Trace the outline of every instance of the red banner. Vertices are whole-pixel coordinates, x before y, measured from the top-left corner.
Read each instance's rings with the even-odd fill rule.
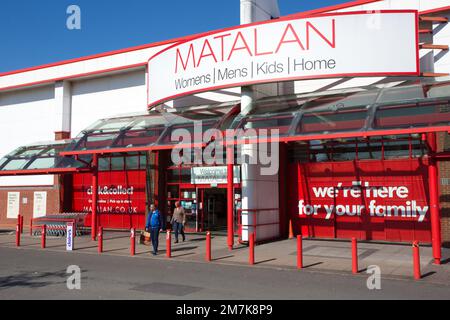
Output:
[[[297,173],[289,176],[290,192],[289,212],[295,227],[305,236],[331,238],[347,238],[356,237],[360,239],[410,242],[414,240],[425,242],[431,242],[430,221],[430,211],[428,201],[427,165],[422,160],[414,159],[397,160],[313,163],[305,164],[290,164],[292,171]]]
[[[99,172],[98,177],[98,213],[100,225],[106,228],[129,229],[133,227],[141,229],[145,227],[145,207],[146,199],[145,184],[146,174],[145,170],[131,170],[127,171],[115,171]],[[77,212],[92,212],[92,175],[88,173],[74,174],[73,179],[73,210]],[[86,226],[90,226],[91,219],[89,214],[86,220]]]

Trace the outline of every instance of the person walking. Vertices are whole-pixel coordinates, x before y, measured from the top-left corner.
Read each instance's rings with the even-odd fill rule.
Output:
[[[159,241],[159,233],[163,223],[162,220],[162,216],[159,211],[154,204],[150,204],[149,211],[146,225],[146,229],[147,233],[150,230],[152,244],[153,248],[153,252],[152,253],[153,255],[157,255],[158,251]]]
[[[186,220],[186,216],[184,208],[181,206],[179,201],[178,200],[175,204],[175,208],[173,212],[172,220],[171,221],[175,234],[175,243],[178,243],[178,238],[179,232],[182,236],[184,242],[186,238],[185,235],[184,231],[184,227]]]

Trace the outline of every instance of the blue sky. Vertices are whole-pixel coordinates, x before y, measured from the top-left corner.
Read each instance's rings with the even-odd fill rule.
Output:
[[[239,0],[175,0],[169,1],[143,0],[12,0],[0,0],[0,72],[10,71],[113,50],[165,40],[239,24]],[[285,15],[345,2],[344,0],[279,0],[281,14]],[[68,30],[66,26],[67,7],[73,3],[81,8],[81,30]]]

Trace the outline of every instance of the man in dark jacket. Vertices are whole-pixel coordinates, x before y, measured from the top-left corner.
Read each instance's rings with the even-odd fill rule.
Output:
[[[146,231],[150,231],[152,244],[153,246],[153,250],[152,255],[156,255],[158,251],[159,239],[159,233],[162,226],[162,216],[159,211],[154,204],[151,204],[149,208],[150,209],[148,215],[146,225]]]

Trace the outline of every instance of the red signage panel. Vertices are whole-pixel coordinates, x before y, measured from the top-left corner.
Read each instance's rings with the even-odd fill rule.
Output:
[[[99,172],[98,177],[99,184],[98,195],[98,215],[100,225],[106,228],[128,229],[135,228],[143,229],[145,227],[146,195],[145,184],[146,186],[146,174],[145,170],[130,170],[126,171],[113,171]],[[88,173],[79,173],[73,175],[73,210],[77,212],[92,212],[92,174]],[[86,226],[90,227],[91,219],[89,214],[86,220]]]
[[[428,196],[427,167],[423,160],[417,159],[402,159],[400,160],[378,160],[316,163],[300,164],[296,163],[290,164],[290,170],[296,174],[289,175],[289,210],[291,218],[297,231],[301,231],[304,236],[326,238],[346,238],[357,237],[358,239],[408,242],[415,240],[423,242],[431,242],[429,199]]]

